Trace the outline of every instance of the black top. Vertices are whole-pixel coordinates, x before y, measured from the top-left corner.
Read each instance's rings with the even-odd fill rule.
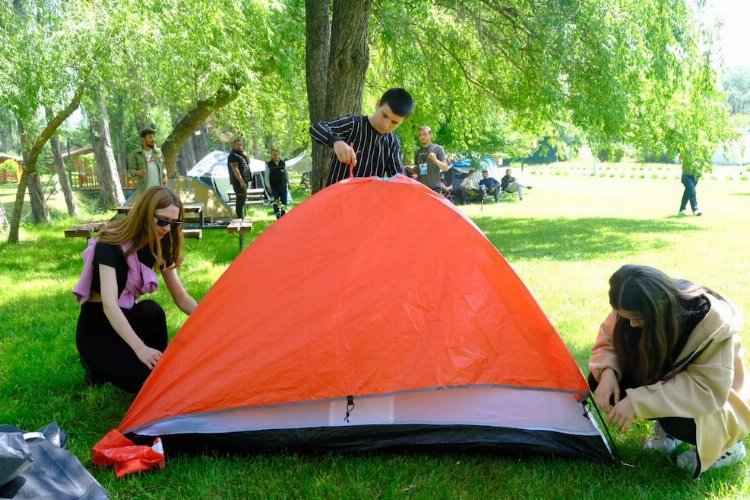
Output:
[[[232,150],[228,157],[227,162],[230,183],[233,185],[239,185],[239,182],[236,177],[231,166],[233,163],[237,163],[239,172],[243,180],[246,182],[250,179],[250,167],[246,155],[236,150]]]
[[[99,263],[114,268],[116,273],[118,292],[118,297],[122,293],[127,279],[128,269],[127,263],[124,254],[120,245],[114,244],[97,242],[95,248],[93,262],[93,271],[91,289],[92,292],[101,293],[101,287],[99,271]],[[147,267],[153,268],[156,260],[149,250],[148,245],[137,251],[138,260]]]
[[[516,182],[515,178],[509,175],[506,175],[501,178],[501,189],[503,190],[507,189],[507,188],[511,183]]]
[[[274,163],[273,160],[269,160],[266,164],[268,171],[269,186],[272,191],[276,191],[281,189],[285,189],[288,185],[288,179],[284,160],[280,160],[278,164]]]
[[[353,147],[356,154],[357,164],[353,169],[353,177],[366,177],[375,176],[384,177],[403,173],[400,144],[398,138],[392,133],[380,134],[372,127],[367,116],[355,116],[347,115],[335,120],[317,122],[310,127],[310,136],[317,142],[332,147],[335,142],[342,140]],[[330,185],[345,179],[349,177],[349,165],[341,163],[334,153],[331,160],[330,170],[326,185]]]

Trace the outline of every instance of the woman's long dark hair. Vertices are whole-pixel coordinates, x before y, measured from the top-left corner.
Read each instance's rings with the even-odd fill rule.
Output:
[[[690,332],[681,332],[681,324],[689,312],[684,305],[706,293],[719,296],[709,289],[684,280],[677,280],[652,267],[637,265],[624,265],[610,277],[609,301],[612,308],[640,314],[645,322],[642,328],[632,328],[628,320],[618,315],[614,332],[614,345],[616,354],[623,366],[623,373],[639,386],[655,382],[662,376],[665,366],[673,365],[679,353],[675,349],[682,335]]]

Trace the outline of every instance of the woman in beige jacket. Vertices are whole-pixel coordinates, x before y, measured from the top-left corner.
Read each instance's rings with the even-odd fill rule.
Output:
[[[654,435],[644,446],[670,456],[682,441],[695,446],[677,456],[676,464],[697,477],[706,470],[741,461],[747,455],[742,441],[750,432],[750,384],[745,384],[740,334],[743,314],[732,302],[710,289],[682,280],[676,280],[649,266],[625,265],[613,274],[610,280],[609,300],[613,310],[602,324],[591,354],[589,382],[597,405],[607,413],[609,422],[626,432],[635,418],[654,420]]]

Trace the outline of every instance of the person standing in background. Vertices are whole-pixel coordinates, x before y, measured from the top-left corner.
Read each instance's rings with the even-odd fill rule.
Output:
[[[247,185],[250,175],[249,159],[244,149],[244,143],[242,139],[238,138],[233,143],[233,148],[227,159],[229,179],[236,196],[236,200],[235,205],[237,218],[244,218],[244,208],[246,201]]]
[[[150,128],[145,128],[140,132],[141,144],[141,148],[133,151],[129,154],[127,162],[127,171],[130,176],[136,178],[138,183],[138,191],[141,193],[145,192],[149,187],[166,185],[167,181],[167,174],[162,153],[160,149],[155,146],[155,130]]]
[[[268,192],[271,196],[271,200],[277,220],[286,214],[285,208],[288,198],[288,193],[291,188],[286,169],[285,161],[280,158],[280,152],[276,149],[271,149],[271,160],[266,163],[265,176],[265,180]]]
[[[432,142],[433,133],[430,127],[426,125],[419,126],[419,140],[421,147],[415,152],[414,161],[414,168],[418,176],[417,180],[438,193],[442,193],[442,186],[440,176],[441,172],[447,171],[449,167],[443,147]]]

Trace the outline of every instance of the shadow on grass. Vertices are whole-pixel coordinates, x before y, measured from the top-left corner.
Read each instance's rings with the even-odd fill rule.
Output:
[[[607,256],[651,250],[670,246],[669,235],[694,231],[700,228],[673,220],[638,220],[614,218],[540,219],[503,218],[478,217],[473,220],[484,232],[496,248],[509,260],[546,260],[567,261],[590,260]]]

